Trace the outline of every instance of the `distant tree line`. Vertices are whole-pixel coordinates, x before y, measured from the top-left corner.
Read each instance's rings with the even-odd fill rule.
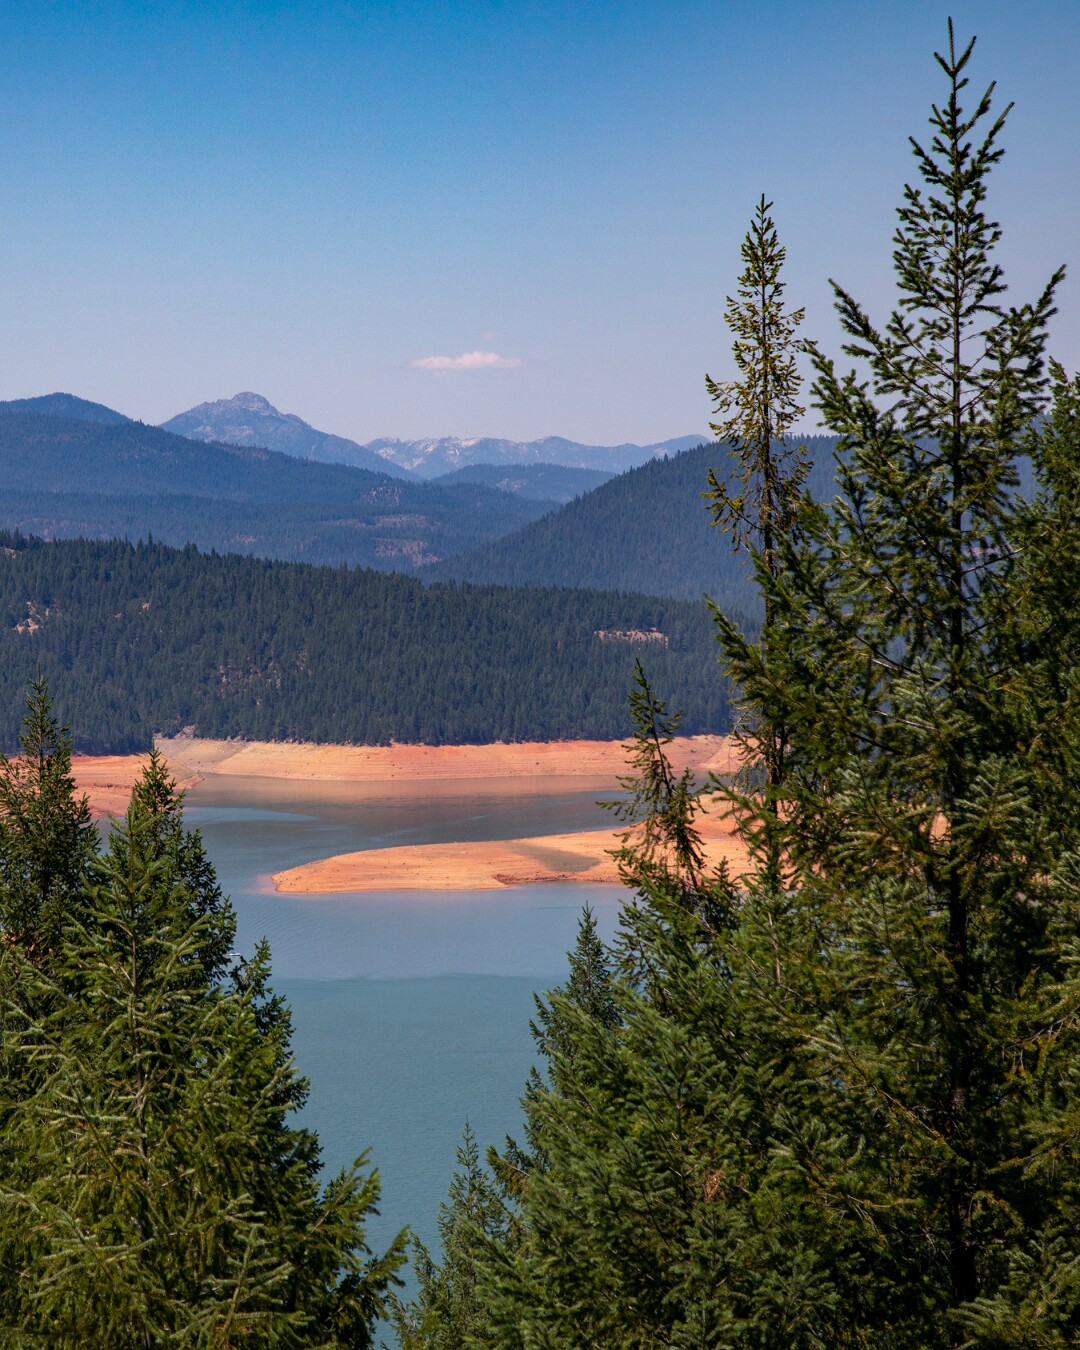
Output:
[[[0,745],[14,745],[21,692],[39,670],[46,675],[62,719],[72,724],[81,751],[117,752],[147,749],[155,733],[173,734],[189,726],[203,736],[377,744],[391,742],[453,743],[586,737],[619,738],[625,731],[625,694],[639,642],[610,635],[659,632],[665,640],[649,642],[651,670],[660,689],[680,690],[688,732],[719,732],[728,729],[727,695],[716,669],[715,639],[705,604],[569,589],[512,589],[445,583],[426,587],[406,576],[215,555],[153,543],[66,541],[48,543],[6,532],[0,545]]]
[[[614,478],[585,495],[503,537],[423,569],[421,576],[433,579],[455,578],[481,584],[608,587],[695,600],[706,594],[724,607],[751,613],[759,604],[751,572],[712,527],[702,504],[709,469],[724,463],[728,453],[722,445],[705,444],[672,457],[653,460]],[[835,436],[806,437],[810,466],[807,488],[819,501],[833,496]]]

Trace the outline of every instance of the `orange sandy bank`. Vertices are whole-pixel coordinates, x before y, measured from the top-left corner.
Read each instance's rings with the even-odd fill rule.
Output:
[[[181,789],[192,786],[208,775],[351,782],[437,781],[534,778],[537,789],[559,791],[565,778],[604,780],[614,787],[619,776],[627,772],[626,747],[623,741],[575,741],[445,746],[397,745],[374,747],[301,743],[270,743],[180,737],[159,739],[157,743]],[[78,790],[87,794],[95,817],[125,812],[133,785],[145,765],[146,755],[106,756],[79,755],[72,760]],[[700,778],[710,772],[724,774],[734,768],[734,750],[730,738],[717,736],[676,737],[669,750],[676,772],[690,767]]]
[[[132,788],[146,764],[146,755],[106,756],[80,756],[73,757],[72,768],[79,794],[87,794],[93,816],[123,815],[127,808]],[[192,785],[193,776],[169,764],[181,788]]]
[[[309,894],[401,890],[488,890],[523,884],[573,882],[618,883],[618,871],[609,851],[619,846],[617,830],[584,832],[505,841],[405,846],[343,854],[275,874],[272,880],[277,891]],[[724,858],[736,872],[746,866],[745,850],[728,823],[701,816],[699,823],[709,861],[715,864]]]
[[[175,774],[191,777],[208,774],[328,780],[351,782],[396,780],[569,777],[615,779],[628,770],[624,741],[588,741],[440,746],[396,745],[374,747],[294,743],[268,743],[208,740],[178,737],[157,742]],[[728,772],[733,767],[731,739],[719,736],[678,737],[671,747],[671,761],[678,772],[687,766],[699,774]]]

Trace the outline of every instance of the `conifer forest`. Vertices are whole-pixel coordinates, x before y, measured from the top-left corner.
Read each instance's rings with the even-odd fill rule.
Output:
[[[725,603],[535,585],[509,590],[486,581],[501,544],[485,544],[450,582],[169,548],[162,544],[2,537],[4,688],[0,789],[0,1345],[72,1347],[393,1347],[403,1350],[868,1350],[1053,1350],[1080,1342],[1080,379],[1054,359],[1048,337],[1065,271],[1051,265],[1031,296],[1008,297],[991,197],[1009,110],[951,24],[935,65],[937,93],[881,257],[899,298],[884,318],[832,282],[843,351],[828,352],[787,287],[781,192],[747,203],[747,228],[724,317],[735,377],[704,380],[716,439],[696,499],[713,548],[738,558],[744,578]],[[307,1088],[290,1055],[290,1009],[273,991],[270,950],[236,956],[234,912],[162,759],[153,751],[123,819],[101,840],[72,777],[72,749],[127,750],[193,723],[201,735],[368,742],[628,737],[619,862],[626,896],[613,943],[585,909],[563,983],[536,998],[519,1136],[483,1140],[466,1124],[433,1247],[409,1235],[416,1215],[392,1215],[397,1238],[381,1247],[367,1237],[380,1194],[378,1162],[358,1139],[354,1168],[326,1177],[316,1135],[295,1120]],[[699,782],[668,759],[675,733],[732,730],[741,769]],[[704,805],[734,819],[750,860],[745,872],[708,864],[698,825]],[[570,572],[583,572],[589,529],[566,535]],[[808,448],[796,433],[812,408],[826,438]],[[523,528],[544,547],[545,522]]]

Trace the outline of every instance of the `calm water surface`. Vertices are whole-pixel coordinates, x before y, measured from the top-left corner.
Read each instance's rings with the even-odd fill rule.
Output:
[[[604,937],[614,933],[620,897],[618,888],[584,884],[524,887],[490,892],[380,892],[320,896],[277,895],[270,886],[269,874],[335,853],[410,843],[490,840],[611,826],[596,800],[611,794],[610,784],[584,782],[568,791],[544,792],[531,780],[356,784],[210,776],[187,794],[185,820],[200,829],[222,884],[238,911],[238,946],[247,955],[261,936],[270,939],[276,988],[293,1006],[295,1058],[312,1085],[304,1120],[318,1130],[328,1170],[336,1170],[368,1147],[383,1179],[382,1216],[372,1225],[372,1242],[386,1241],[405,1223],[432,1245],[436,1208],[446,1192],[462,1127],[468,1118],[482,1146],[520,1130],[519,1096],[533,1056],[528,1026],[534,993],[562,982],[582,905],[592,905]]]

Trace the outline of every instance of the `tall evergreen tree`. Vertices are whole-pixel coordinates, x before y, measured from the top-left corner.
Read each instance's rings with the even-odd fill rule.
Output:
[[[825,1129],[816,1148],[792,1149],[794,1175],[826,1213],[842,1214],[872,1273],[848,1317],[851,1337],[888,1324],[895,1345],[1066,1344],[1078,1334],[1074,1249],[1062,1205],[1076,1183],[1067,1166],[1052,1187],[1036,1163],[1042,1141],[1075,1108],[1070,1086],[1078,1044],[1070,1009],[1080,993],[1069,956],[1079,937],[1075,906],[1080,818],[1072,805],[1055,801],[1047,765],[1073,761],[1075,721],[1035,715],[1030,693],[1045,686],[1045,660],[1075,643],[1075,621],[1053,628],[1018,545],[1040,531],[1016,495],[1017,463],[1045,397],[1044,348],[1060,271],[1030,305],[1003,307],[1003,276],[994,256],[1001,228],[985,214],[986,192],[1005,116],[991,114],[992,85],[968,110],[961,104],[973,43],[958,51],[950,27],[948,52],[936,58],[947,79],[947,100],[932,110],[930,143],[912,142],[924,186],[907,188],[893,245],[900,304],[881,329],[841,287],[835,291],[850,355],[866,364],[863,381],[815,352],[815,395],[827,425],[841,436],[840,498],[806,525],[806,543],[786,549],[783,568],[762,578],[787,637],[782,649],[754,650],[721,618],[726,652],[751,706],[790,727],[783,842],[793,865],[793,903],[814,935],[814,968],[790,951],[784,975],[805,1002],[800,1034],[810,1068],[833,1089],[820,1106]],[[1059,535],[1067,567],[1077,544]]]
[[[306,1092],[288,1057],[288,1011],[268,994],[268,956],[263,948],[230,979],[224,965],[236,924],[196,839],[184,833],[176,790],[156,757],[137,786],[127,815],[92,868],[44,967],[33,950],[8,942],[0,959],[3,1147],[0,1174],[0,1232],[6,1279],[0,1305],[4,1343],[67,1346],[368,1346],[404,1248],[403,1234],[383,1256],[371,1256],[364,1243],[365,1220],[378,1199],[378,1178],[357,1166],[320,1189],[318,1140],[288,1120]]]
[[[537,1018],[529,1025],[544,1067],[531,1069],[522,1101],[526,1126],[525,1144],[507,1138],[502,1152],[489,1148],[486,1171],[468,1125],[458,1153],[458,1169],[439,1215],[441,1258],[437,1264],[420,1243],[414,1242],[419,1291],[416,1301],[396,1306],[395,1327],[402,1350],[455,1350],[459,1347],[502,1345],[509,1326],[517,1323],[519,1305],[528,1302],[544,1253],[533,1244],[531,1191],[550,1166],[547,1141],[538,1126],[543,1102],[575,1091],[573,1070],[578,1032],[582,1022],[610,1038],[620,1023],[611,955],[600,939],[592,911],[584,908],[574,949],[568,954],[569,974],[566,983],[544,996],[535,995]],[[509,1323],[501,1325],[496,1309],[502,1307]]]
[[[1080,748],[1076,693],[1080,385],[1054,370],[1054,405],[1043,427],[1045,333],[1059,273],[1033,303],[1007,309],[985,199],[1004,117],[991,114],[991,91],[962,107],[972,47],[956,49],[950,28],[944,104],[931,110],[932,140],[913,146],[924,186],[907,188],[893,245],[901,303],[881,329],[839,288],[839,311],[865,375],[842,375],[816,350],[815,398],[840,442],[837,502],[801,512],[797,529],[776,540],[775,566],[756,568],[776,624],[774,641],[759,643],[720,620],[725,661],[754,720],[786,729],[782,810],[765,795],[732,794],[753,829],[774,829],[786,871],[778,889],[763,868],[727,906],[728,925],[705,925],[656,868],[640,868],[641,895],[624,920],[635,960],[614,987],[615,1031],[560,1005],[573,1054],[554,1053],[551,1092],[538,1093],[529,1107],[530,1145],[545,1158],[521,1190],[521,1243],[484,1275],[493,1344],[510,1347],[897,1347],[1068,1346],[1080,1340],[1080,1248],[1076,1236],[1080,1103],[1080,809],[1072,789]],[[1033,504],[1017,498],[1017,457],[1032,453],[1042,489]],[[654,762],[650,776],[661,812],[677,780]]]
[[[412,1302],[394,1300],[393,1322],[401,1350],[457,1350],[466,1345],[489,1345],[490,1318],[481,1286],[483,1271],[491,1259],[491,1250],[500,1251],[510,1239],[511,1217],[499,1188],[482,1164],[475,1136],[467,1122],[457,1152],[457,1167],[446,1199],[440,1206],[437,1222],[440,1244],[441,1263],[436,1263],[424,1245],[414,1237],[413,1250],[419,1296]]]
[[[730,535],[734,551],[742,550],[773,580],[780,569],[782,543],[794,536],[803,507],[801,495],[810,467],[805,445],[793,447],[787,442],[790,429],[805,410],[798,401],[803,380],[796,360],[806,345],[796,337],[805,310],[785,308],[782,270],[786,255],[769,212],[772,205],[762,196],[741,247],[744,269],[739,278],[738,296],[726,299],[725,320],[734,337],[733,352],[740,379],[719,383],[706,374],[706,386],[720,420],[710,425],[718,440],[729,447],[731,476],[708,472],[709,490],[704,494],[712,509],[714,523]],[[748,725],[736,725],[748,768],[764,770],[766,811],[762,829],[750,831],[750,843],[764,850],[770,884],[777,890],[782,883],[777,830],[770,828],[779,811],[788,730],[782,721],[763,720],[760,714]],[[765,648],[778,639],[778,616],[770,588],[765,586],[761,643]]]
[[[0,754],[0,929],[6,942],[16,944],[36,963],[44,962],[60,936],[67,917],[79,906],[88,867],[98,845],[86,798],[78,796],[71,768],[72,741],[67,728],[61,727],[54,713],[45,680],[39,673],[28,691],[17,757]]]
[[[602,804],[626,824],[616,856],[624,880],[634,891],[664,889],[680,893],[686,908],[696,908],[706,885],[706,868],[700,833],[694,822],[701,808],[691,770],[675,775],[666,752],[680,728],[681,714],[669,714],[666,703],[656,697],[640,660],[636,659],[628,699],[633,737],[626,747],[632,772],[619,779],[625,797]]]

